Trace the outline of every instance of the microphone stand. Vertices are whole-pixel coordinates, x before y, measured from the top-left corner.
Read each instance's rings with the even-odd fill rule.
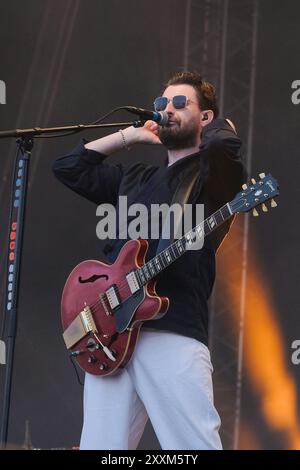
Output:
[[[25,221],[25,213],[30,159],[35,137],[39,138],[56,137],[66,132],[71,134],[80,132],[86,129],[113,127],[125,127],[130,126],[139,127],[143,125],[144,121],[142,119],[131,122],[107,123],[103,124],[91,124],[85,125],[81,124],[61,127],[43,128],[20,129],[0,131],[0,138],[6,138],[17,137],[17,147],[11,196],[10,200],[9,227],[7,262],[7,270],[4,311],[4,335],[7,339],[7,346],[3,340],[0,340],[0,364],[6,365],[3,400],[2,411],[2,419],[0,437],[0,447],[5,449],[7,442],[13,369],[15,341],[17,330],[19,286],[22,256],[23,236]]]

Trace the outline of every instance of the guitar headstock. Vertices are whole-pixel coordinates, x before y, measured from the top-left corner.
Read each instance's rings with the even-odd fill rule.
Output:
[[[232,213],[248,212],[253,208],[253,215],[258,216],[259,214],[256,208],[257,206],[261,205],[263,213],[269,211],[265,203],[265,202],[271,199],[271,204],[269,205],[273,208],[277,206],[277,204],[273,198],[279,195],[279,189],[278,184],[271,174],[265,175],[264,173],[260,173],[259,176],[260,179],[256,182],[252,177],[251,182],[252,184],[248,186],[245,183],[242,187],[243,190],[236,195],[235,197],[229,204]]]

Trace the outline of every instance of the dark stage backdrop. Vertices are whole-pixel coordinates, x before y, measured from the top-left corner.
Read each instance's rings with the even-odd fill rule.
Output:
[[[128,104],[151,108],[153,98],[160,92],[162,84],[174,70],[183,69],[186,2],[182,0],[125,0],[88,0],[48,0],[6,1],[0,0],[0,79],[6,83],[6,104],[0,104],[0,129],[52,126],[92,121],[114,107]],[[70,447],[79,443],[82,414],[81,407],[82,390],[67,355],[61,336],[60,313],[60,297],[63,285],[71,269],[81,260],[101,257],[101,245],[95,235],[96,221],[95,206],[62,186],[51,174],[53,160],[74,148],[81,136],[72,136],[58,139],[36,141],[31,162],[21,283],[19,318],[14,370],[9,435],[9,442],[20,444],[24,438],[25,421],[29,419],[33,445],[40,448]],[[260,4],[254,126],[253,172],[270,171],[280,180],[281,194],[278,209],[260,220],[251,221],[250,235],[263,280],[273,303],[275,316],[284,344],[286,367],[297,385],[296,420],[299,416],[300,367],[290,361],[292,340],[300,338],[299,301],[299,189],[300,107],[291,102],[291,83],[300,78],[299,2],[295,0],[282,1],[262,0]],[[245,374],[242,398],[242,424],[255,439],[244,443],[245,447],[262,448],[288,448],[286,436],[274,431],[260,413],[260,404],[253,386]],[[0,215],[1,317],[4,303],[5,283],[5,255],[9,199],[15,144],[13,140],[0,140]],[[135,161],[162,162],[165,149],[140,145],[130,152],[112,157],[111,161]],[[160,448],[149,426],[141,443],[141,448]],[[91,131],[83,133],[86,138],[93,139],[105,133]],[[0,366],[1,395],[3,391],[4,366]],[[119,113],[118,119],[128,119],[128,115]],[[239,128],[239,117],[235,115],[235,122]]]

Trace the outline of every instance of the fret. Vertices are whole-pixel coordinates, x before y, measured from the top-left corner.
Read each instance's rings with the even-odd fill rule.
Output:
[[[136,269],[134,272],[138,282],[139,287],[141,287],[143,284],[140,274],[140,269]]]
[[[211,232],[210,226],[209,225],[207,219],[204,221],[204,234],[207,235]]]
[[[200,226],[199,224],[196,228],[197,235],[200,240],[203,238],[204,234],[204,230],[202,226],[202,223]]]
[[[164,262],[164,266],[167,267],[169,265],[164,249],[160,254]]]
[[[174,243],[172,243],[171,248],[172,248],[173,258],[175,261],[178,257],[178,252],[176,250],[176,244]]]
[[[193,231],[192,230],[188,232],[185,237],[188,245],[192,245],[194,242],[195,235]]]
[[[147,280],[150,280],[152,276],[151,277],[151,272],[149,268],[148,264],[147,262],[144,266],[145,270],[146,270],[146,274]]]
[[[181,242],[185,245],[183,245],[184,249],[184,253],[187,249],[187,243],[188,245],[187,240],[185,235],[184,235],[181,240],[183,241]]]
[[[140,268],[139,271],[139,275],[143,286],[145,284],[146,280],[144,275],[143,268]]]
[[[191,232],[190,231],[186,233],[184,237],[187,243],[190,243],[191,237]]]
[[[163,269],[165,268],[165,263],[163,255],[162,257],[162,252],[157,255],[159,259]]]
[[[170,246],[171,255],[174,262],[176,260],[178,256],[174,248],[175,248],[175,244],[173,242]]]
[[[145,264],[143,268],[144,273],[147,281],[151,278],[151,274],[150,273],[148,270],[147,264]]]
[[[220,211],[218,211],[214,214],[215,222],[216,220],[216,224],[215,228],[219,226],[223,221],[222,215],[221,215]]]
[[[188,247],[191,243],[191,235],[189,231],[186,235],[185,239],[186,237],[186,241]]]
[[[220,222],[224,221],[225,219],[223,215],[222,209],[224,208],[222,208],[218,210],[217,214],[219,214],[220,215],[222,220]]]
[[[187,238],[187,242],[189,245],[193,245],[197,240],[197,232],[194,230],[193,230],[189,232]]]
[[[214,214],[210,216],[210,218],[209,216],[207,220],[211,231],[215,228],[216,228],[217,225],[216,220],[214,216]]]
[[[156,276],[157,272],[156,266],[153,260],[152,267],[153,271]]]
[[[158,273],[159,272],[155,263],[153,259],[152,262],[152,267],[154,274],[155,277]]]
[[[225,215],[225,219],[227,219],[234,214],[233,213],[232,211],[229,203],[228,203],[221,209],[224,209]]]
[[[177,259],[179,256],[179,252],[177,246],[177,242],[173,242],[175,243],[172,243],[171,247],[174,255],[174,259]]]
[[[150,271],[153,276],[155,276],[157,274],[155,268],[155,267],[152,262],[153,261],[150,261],[146,264],[149,265]]]
[[[165,249],[164,251],[165,257],[167,260],[168,264],[172,263],[171,262],[171,256],[169,250],[170,249]]]
[[[231,210],[230,203],[227,203],[224,207],[225,210],[225,207],[228,212],[228,217],[232,215],[233,215],[232,208]]]
[[[161,264],[160,264],[158,256],[157,255],[154,259],[155,264],[158,271],[159,272],[162,268],[161,269]]]
[[[184,253],[185,250],[184,249],[182,245],[182,239],[181,239],[176,242],[176,246],[180,255]]]

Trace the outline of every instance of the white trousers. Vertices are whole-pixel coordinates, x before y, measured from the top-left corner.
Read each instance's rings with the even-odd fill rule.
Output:
[[[165,450],[188,450],[221,449],[222,447],[218,431],[220,426],[220,418],[213,404],[212,367],[208,348],[197,340],[169,332],[142,329],[138,341],[133,357],[127,366],[111,376],[101,377],[86,373],[84,392],[84,420],[80,446],[81,449],[94,449],[119,450],[136,449],[149,417],[161,446]]]

